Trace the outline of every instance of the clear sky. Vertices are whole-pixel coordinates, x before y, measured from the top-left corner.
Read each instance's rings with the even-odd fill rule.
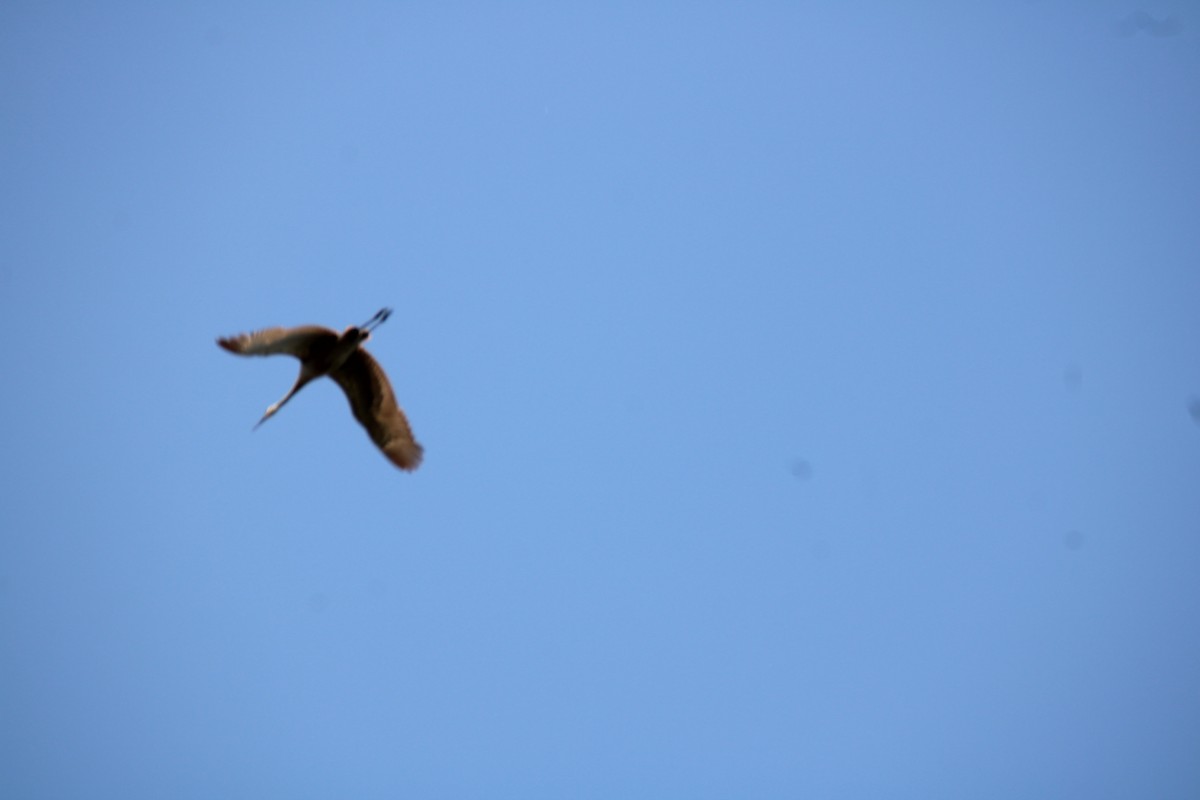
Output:
[[[1004,2],[984,3],[4,3],[0,8],[0,412],[0,796],[7,798],[1192,798],[1200,796],[1200,53],[1200,15],[1190,2]],[[313,384],[255,433],[251,425],[295,380],[295,360],[232,358],[214,338],[278,324],[360,324],[385,305],[397,310],[371,343],[427,452],[423,468],[404,475],[373,448],[331,380]]]

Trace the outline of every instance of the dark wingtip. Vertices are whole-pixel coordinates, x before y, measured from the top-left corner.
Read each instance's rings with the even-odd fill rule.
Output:
[[[418,443],[412,440],[405,442],[393,442],[382,451],[395,466],[408,472],[414,471],[421,465],[423,458],[423,447]]]

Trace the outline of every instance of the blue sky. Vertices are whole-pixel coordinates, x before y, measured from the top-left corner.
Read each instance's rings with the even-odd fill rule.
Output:
[[[5,336],[0,424],[0,796],[21,798],[642,797],[1185,798],[1200,792],[1200,581],[1200,426],[1188,407],[1200,394],[1200,22],[1188,3],[759,3],[5,4],[0,13],[0,329]],[[294,360],[230,358],[214,337],[277,324],[359,324],[384,305],[397,310],[371,343],[427,452],[424,466],[407,476],[375,452],[332,381],[314,383],[256,433],[249,428],[295,379]]]

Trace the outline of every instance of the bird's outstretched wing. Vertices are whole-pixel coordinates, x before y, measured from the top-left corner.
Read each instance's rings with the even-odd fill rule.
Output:
[[[217,339],[217,344],[228,351],[242,355],[264,356],[278,354],[289,354],[304,361],[316,345],[327,350],[338,341],[338,334],[332,330],[318,325],[306,325],[295,327],[276,327]]]
[[[372,440],[397,467],[410,471],[416,469],[422,461],[423,449],[416,441],[406,418],[396,401],[386,374],[370,354],[360,347],[337,369],[329,373],[346,394],[355,417],[366,430]]]

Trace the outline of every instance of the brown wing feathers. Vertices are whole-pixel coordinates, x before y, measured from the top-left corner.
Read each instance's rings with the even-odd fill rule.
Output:
[[[223,348],[236,354],[264,356],[278,354],[292,355],[302,360],[306,359],[315,345],[331,346],[338,341],[338,333],[322,326],[306,325],[289,328],[285,327],[275,327],[218,339],[217,343]]]
[[[422,460],[423,448],[416,442],[404,413],[399,407],[385,373],[372,356],[360,347],[341,366],[329,374],[346,394],[355,417],[367,431],[371,439],[397,467],[410,471],[416,469]]]

